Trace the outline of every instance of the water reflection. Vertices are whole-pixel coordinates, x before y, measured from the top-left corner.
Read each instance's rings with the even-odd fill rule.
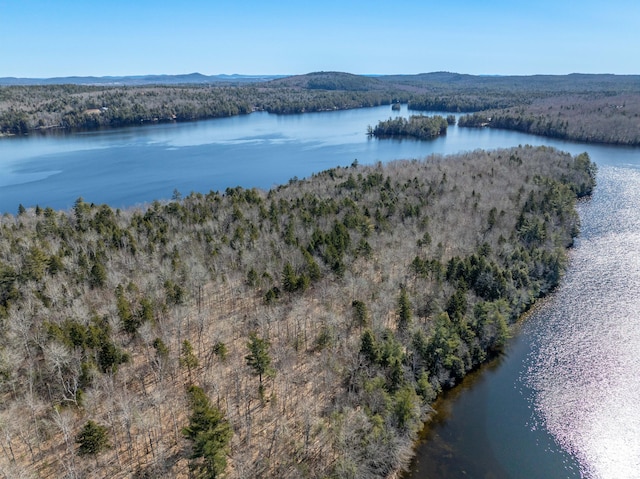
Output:
[[[600,168],[597,191],[592,200],[580,206],[584,229],[572,255],[571,267],[558,292],[527,321],[524,333],[513,342],[505,360],[491,364],[483,374],[470,376],[461,387],[447,394],[437,407],[442,409],[430,428],[428,444],[420,450],[414,478],[578,478],[577,457],[585,477],[613,479],[637,477],[640,470],[640,353],[640,149],[571,143],[507,131],[451,128],[446,136],[430,142],[367,140],[366,127],[395,114],[387,107],[337,112],[284,116],[262,113],[189,124],[169,124],[59,136],[1,139],[0,144],[0,211],[17,212],[17,204],[70,208],[79,195],[95,203],[106,202],[118,207],[170,197],[175,187],[184,193],[237,186],[269,188],[294,176],[303,177],[326,168],[350,165],[355,158],[362,164],[471,150],[508,147],[520,144],[551,145],[575,154],[587,151]]]
[[[640,415],[638,411],[640,394],[640,246],[640,173],[634,169],[606,168],[600,171],[597,192],[592,201],[582,206],[584,233],[572,258],[571,267],[553,301],[553,307],[544,309],[533,321],[535,344],[526,378],[534,392],[534,405],[541,422],[557,439],[560,444],[578,458],[585,478],[631,478],[640,475]]]
[[[428,441],[419,447],[412,479],[436,479],[472,477],[510,479],[553,478],[623,479],[639,477],[640,465],[640,353],[640,171],[636,168],[616,167],[601,163],[596,191],[591,199],[580,204],[582,233],[571,253],[570,267],[558,290],[535,308],[523,324],[522,331],[510,345],[506,359],[473,376],[457,390],[444,396],[435,406],[442,412],[428,428]]]

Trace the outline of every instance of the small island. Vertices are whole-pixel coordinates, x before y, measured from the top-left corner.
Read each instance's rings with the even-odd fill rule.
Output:
[[[258,78],[248,79],[244,82],[230,82],[203,75],[141,78],[123,77],[116,86],[109,78],[92,78],[28,79],[0,78],[0,137],[17,135],[111,128],[134,125],[148,125],[160,122],[183,122],[248,114],[258,111],[280,114],[329,111],[387,105],[396,113],[402,104],[414,112],[442,112],[451,126],[456,122],[453,113],[461,113],[459,127],[481,126],[518,131],[568,140],[623,145],[640,145],[638,122],[640,111],[640,75],[601,75],[479,76],[442,72],[413,75],[385,75],[372,77],[341,72],[314,72],[303,75],[289,76],[270,80]]]
[[[447,119],[439,115],[433,116],[413,115],[408,119],[401,117],[384,121],[380,121],[377,126],[373,128],[369,126],[367,131],[368,135],[378,138],[412,138],[422,140],[428,140],[446,134],[448,123]]]

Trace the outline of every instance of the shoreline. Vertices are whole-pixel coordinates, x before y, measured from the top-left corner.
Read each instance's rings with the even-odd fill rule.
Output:
[[[143,126],[165,123],[194,123],[203,121],[247,115],[256,112],[266,112],[273,115],[294,115],[310,113],[318,113],[342,110],[350,110],[376,107],[368,105],[354,107],[347,106],[342,108],[338,107],[329,108],[305,109],[300,111],[282,112],[273,112],[266,109],[253,107],[250,111],[232,114],[212,115],[207,115],[197,118],[179,118],[174,115],[164,118],[157,117],[151,118],[138,118],[114,125],[89,123],[83,127],[72,127],[60,125],[49,125],[30,128],[25,132],[17,133],[0,131],[0,138],[7,138],[25,136],[35,134],[48,135],[63,134],[63,135],[104,130],[108,131],[135,126],[145,127]],[[487,120],[479,124],[456,125],[460,128],[488,128],[496,130],[519,132],[536,136],[543,138],[596,145],[601,145],[621,147],[640,147],[640,139],[625,142],[619,141],[610,141],[603,138],[587,134],[587,138],[569,134],[546,134],[519,127],[492,126],[491,121]],[[447,133],[426,137],[419,137],[403,134],[378,136],[373,134],[373,127],[368,134],[379,139],[394,138],[398,139],[405,138],[423,141],[433,140]],[[432,110],[439,114],[454,114],[462,112],[450,110]],[[482,116],[482,112],[466,114],[467,117]],[[383,103],[376,106],[387,106],[389,103]],[[423,110],[409,110],[409,116],[412,111],[419,112]],[[539,118],[544,120],[544,116]]]
[[[67,404],[74,435],[88,419],[105,425],[122,411],[109,409],[105,387],[130,398],[139,414],[150,414],[150,425],[113,429],[115,450],[102,451],[100,476],[136,466],[127,462],[127,449],[151,465],[146,433],[150,431],[168,454],[166,467],[174,476],[187,471],[190,447],[178,433],[187,420],[183,406],[185,384],[198,384],[224,413],[233,428],[230,478],[238,471],[252,471],[256,477],[284,477],[304,466],[313,477],[342,476],[345,471],[375,472],[376,477],[401,474],[415,455],[415,439],[429,417],[433,400],[504,348],[509,327],[530,305],[530,295],[539,296],[556,284],[562,245],[567,246],[574,232],[573,198],[591,183],[589,158],[544,147],[526,146],[361,166],[336,167],[267,192],[234,188],[223,193],[193,194],[165,203],[154,203],[144,210],[119,210],[78,200],[70,212],[28,210],[5,221],[6,241],[17,244],[0,257],[7,299],[0,309],[9,324],[17,323],[27,307],[43,312],[29,329],[41,339],[45,351],[76,351],[78,367],[63,371],[63,377],[78,378],[78,389],[71,397],[59,379],[46,382],[50,356],[33,365],[21,342],[5,344],[17,359],[9,375],[16,378],[29,367],[39,368],[35,388],[49,404]],[[268,338],[273,373],[262,388],[246,362],[247,337]],[[40,442],[43,459],[57,452],[62,462],[48,465],[50,473],[75,458],[73,444],[65,452],[52,432],[51,440]],[[61,282],[75,294],[83,310],[96,312],[88,317],[55,296]],[[5,405],[23,408],[21,384],[16,391],[4,390]],[[162,390],[158,411],[144,398]],[[92,458],[74,462],[79,471],[92,468]],[[548,228],[555,232],[550,243],[539,232]],[[13,240],[18,237],[34,237],[34,244]],[[29,454],[23,455],[24,467],[33,468]],[[43,410],[40,420],[50,421],[50,408]],[[17,426],[31,415],[14,415]],[[83,369],[91,368],[91,377],[81,376]]]

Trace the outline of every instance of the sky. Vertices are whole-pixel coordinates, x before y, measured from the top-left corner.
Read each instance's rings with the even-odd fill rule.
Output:
[[[636,0],[545,0],[522,2],[515,0],[397,0],[393,1],[327,0],[309,2],[305,0],[171,0],[104,0],[0,0],[0,77],[119,76],[125,75],[202,73],[207,74],[290,75],[321,71],[339,71],[357,74],[410,74],[439,71],[473,74],[518,75],[588,73],[640,74],[640,2]]]

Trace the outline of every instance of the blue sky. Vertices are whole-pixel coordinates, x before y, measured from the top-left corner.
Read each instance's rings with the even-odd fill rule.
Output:
[[[160,0],[96,1],[46,0],[0,0],[0,76],[34,77],[201,73],[206,74],[298,74],[324,70],[342,71],[359,74],[413,73],[443,71],[476,74],[542,74],[595,73],[640,74],[640,2],[636,0],[547,0],[524,2],[500,0],[397,1],[325,0],[318,2],[294,1]]]

